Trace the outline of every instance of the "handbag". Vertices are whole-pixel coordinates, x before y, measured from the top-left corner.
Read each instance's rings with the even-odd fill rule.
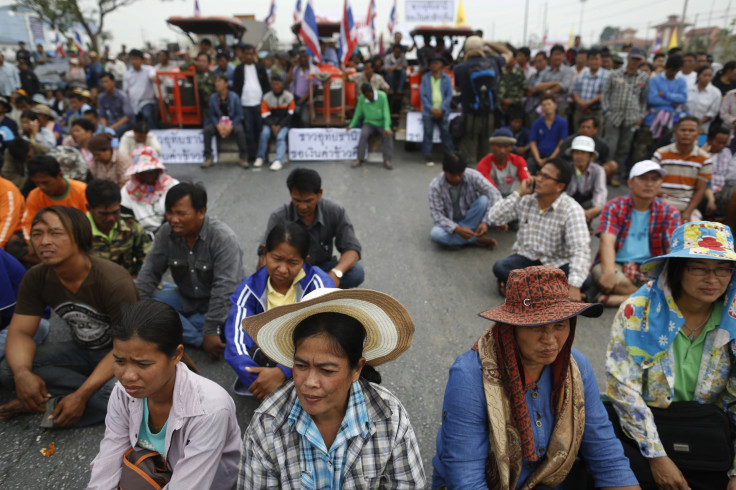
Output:
[[[704,404],[694,401],[674,402],[666,409],[649,407],[653,415],[659,436],[667,454],[681,470],[727,472],[733,466],[734,452],[734,428],[729,414],[714,404]]]
[[[172,472],[169,470],[165,460],[158,452],[146,449],[136,447],[126,451],[123,457],[123,462],[120,481],[118,487],[120,490],[160,490],[172,479]]]

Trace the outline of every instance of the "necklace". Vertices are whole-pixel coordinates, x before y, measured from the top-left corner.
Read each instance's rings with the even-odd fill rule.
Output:
[[[713,306],[711,306],[707,314],[701,324],[697,328],[691,329],[685,322],[682,327],[685,328],[690,332],[687,336],[691,344],[697,337],[696,333],[700,331],[700,330],[707,322],[712,314]]]

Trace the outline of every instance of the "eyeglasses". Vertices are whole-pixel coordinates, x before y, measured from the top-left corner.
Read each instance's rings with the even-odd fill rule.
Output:
[[[548,174],[540,170],[535,173],[535,176],[540,177],[544,180],[551,180],[560,183],[563,182],[557,178],[555,178]]]
[[[732,275],[734,271],[734,267],[717,267],[713,269],[701,266],[685,266],[690,274],[697,277],[702,277],[707,276],[710,272],[714,273],[716,277],[728,277]]]

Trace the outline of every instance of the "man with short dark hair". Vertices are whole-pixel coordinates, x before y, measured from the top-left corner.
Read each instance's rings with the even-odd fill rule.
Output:
[[[420,87],[420,97],[422,105],[423,136],[422,145],[422,155],[427,166],[433,166],[432,155],[432,150],[434,131],[435,126],[438,127],[444,152],[449,154],[454,150],[449,129],[449,118],[453,94],[451,77],[443,72],[444,60],[440,55],[434,55],[429,61],[429,71],[422,77]]]
[[[567,109],[568,105],[567,98],[572,87],[573,69],[568,66],[563,64],[565,57],[565,48],[561,45],[557,44],[551,48],[549,62],[549,66],[541,72],[534,88],[533,94],[538,95],[551,94],[555,96],[555,101],[557,105],[557,113],[562,116],[566,116]]]
[[[127,131],[132,128],[132,125],[135,120],[135,114],[130,99],[127,94],[122,91],[115,88],[115,79],[113,74],[109,72],[103,72],[100,78],[100,82],[102,90],[98,96],[98,108],[102,125],[115,131],[115,133],[119,138]]]
[[[682,55],[683,64],[680,71],[679,70],[678,75],[685,79],[687,86],[688,90],[695,87],[697,83],[696,62],[696,57],[695,53],[688,52]]]
[[[266,70],[262,63],[256,61],[255,47],[251,45],[244,45],[242,51],[241,64],[236,67],[233,76],[233,90],[241,99],[248,153],[249,162],[254,163],[256,156],[256,148],[262,129],[261,104],[264,94],[271,90]]]
[[[496,126],[503,126],[509,123],[509,115],[522,110],[522,99],[525,94],[527,81],[524,72],[517,65],[515,56],[511,56],[507,62],[501,72],[499,78],[498,95],[499,103],[496,107],[497,116],[499,116],[499,121],[494,121]]]
[[[537,112],[537,108],[540,104],[541,94],[535,88],[542,73],[548,66],[547,54],[543,51],[538,51],[533,58],[534,72],[527,75],[526,90],[526,99],[523,108],[525,116],[525,123],[529,128],[539,116]]]
[[[291,66],[286,74],[285,83],[290,89],[295,98],[295,110],[297,122],[304,128],[309,127],[310,123],[309,108],[309,100],[310,84],[316,86],[321,83],[314,75],[318,74],[318,69],[313,65],[310,57],[305,48],[300,48],[297,59]],[[360,88],[356,86],[356,91]]]
[[[525,46],[518,49],[516,55],[516,59],[518,67],[524,72],[527,80],[536,73],[536,69],[530,61],[531,59],[531,50]]]
[[[214,75],[210,69],[211,58],[209,52],[201,52],[196,55],[194,62],[189,62],[181,65],[180,69],[184,70],[195,71],[194,77],[196,82],[199,99],[200,112],[203,123],[208,116],[209,102],[211,95],[215,92],[214,81]]]
[[[732,152],[728,145],[730,138],[730,131],[728,127],[721,125],[712,125],[709,130],[706,143],[701,149],[711,154],[713,162],[713,173],[706,192],[707,207],[706,214],[710,215],[716,212],[725,217],[725,224],[732,226],[732,229],[736,229],[736,188],[736,161],[734,161]]]
[[[571,147],[573,139],[578,136],[586,136],[593,139],[595,143],[595,150],[598,155],[596,160],[604,169],[608,179],[615,175],[618,169],[618,164],[615,160],[611,159],[611,152],[609,147],[605,140],[601,138],[597,135],[598,129],[596,118],[592,116],[584,116],[580,118],[576,133],[569,136],[560,144],[560,154],[565,155],[568,149]]]
[[[519,228],[512,256],[494,262],[493,272],[498,281],[500,294],[505,295],[505,285],[511,270],[537,265],[551,265],[562,269],[568,277],[570,297],[573,301],[581,301],[581,292],[587,277],[590,260],[590,236],[583,209],[565,190],[572,177],[574,171],[568,162],[559,157],[546,162],[534,178],[523,181],[519,189],[493,206],[488,213],[488,222],[497,225],[504,225],[518,219]]]
[[[155,129],[157,125],[155,117],[155,93],[153,81],[156,74],[155,70],[152,66],[143,64],[143,54],[140,50],[134,49],[129,52],[129,60],[130,66],[123,76],[123,91],[127,93],[136,118],[145,120],[149,125],[149,127]]]
[[[223,141],[233,135],[238,146],[239,156],[239,165],[243,168],[249,168],[245,130],[243,126],[243,114],[239,97],[229,89],[226,75],[220,74],[215,75],[215,86],[216,92],[210,96],[208,114],[204,126],[204,161],[200,167],[208,168],[214,165],[214,160],[212,152],[212,139],[216,132]]]
[[[668,129],[672,124],[671,119],[681,105],[687,102],[688,89],[685,79],[677,76],[683,65],[683,58],[677,54],[667,58],[664,72],[651,78],[649,83],[648,94],[649,113],[645,118],[643,124],[650,128],[657,118],[657,124],[651,130],[658,138],[659,128]],[[665,121],[661,113],[668,113],[671,117]]]
[[[387,75],[387,81],[391,87],[390,92],[393,93],[402,92],[406,78],[406,71],[408,67],[408,63],[404,54],[401,44],[395,44],[391,47],[391,51],[384,57],[384,68]],[[419,61],[422,63],[428,64],[428,59]]]
[[[26,165],[31,158],[37,155],[43,155],[47,153],[49,149],[46,145],[39,143],[31,142],[26,139],[21,138],[17,138],[7,143],[4,153],[2,169],[0,175],[14,183],[26,196],[32,186],[28,186],[27,182],[29,178],[27,176]]]
[[[21,89],[25,91],[29,98],[40,92],[41,88],[40,82],[36,74],[35,74],[29,61],[25,59],[22,59],[18,61],[17,67],[19,71],[19,76],[21,83]]]
[[[87,211],[86,215],[90,222],[92,233],[92,242],[91,255],[109,260],[125,268],[134,278],[140,269],[151,246],[151,239],[140,224],[132,215],[121,213],[121,196],[120,189],[115,183],[108,180],[94,179],[88,183],[85,193],[87,200]]]
[[[82,212],[76,209],[57,205],[39,210],[32,219],[31,246],[42,263],[28,271],[21,282],[15,311],[9,327],[6,346],[6,357],[0,366],[0,382],[5,389],[15,389],[18,397],[0,407],[0,418],[8,418],[20,413],[52,412],[50,418],[41,422],[43,427],[80,427],[102,422],[106,417],[108,399],[116,380],[113,376],[112,342],[111,329],[120,319],[124,308],[137,302],[139,298],[131,277],[125,269],[109,261],[89,256],[92,232],[89,222]],[[73,340],[36,346],[33,339],[47,307],[51,308],[69,327]]]
[[[389,108],[387,95],[382,91],[375,91],[369,84],[365,83],[360,88],[362,94],[358,99],[353,117],[347,129],[351,129],[361,123],[361,135],[358,145],[356,161],[352,164],[353,168],[360,167],[367,158],[368,141],[372,134],[380,134],[383,138],[383,167],[389,170],[393,169],[391,162],[393,150],[393,132],[391,128],[391,116]]]
[[[473,244],[493,249],[497,244],[497,240],[486,236],[490,223],[487,217],[488,211],[492,205],[501,199],[501,194],[478,170],[468,169],[466,157],[460,153],[445,153],[442,165],[442,172],[431,181],[429,188],[429,209],[434,225],[431,230],[430,237],[433,241],[446,247],[456,247]]]
[[[567,120],[561,116],[557,114],[556,98],[551,94],[545,94],[541,100],[541,105],[543,116],[537,119],[532,125],[530,133],[530,154],[526,161],[532,174],[543,167],[547,161],[556,158],[559,154],[561,144],[568,136],[568,127]]]
[[[2,52],[0,52],[0,96],[9,97],[17,90],[21,87],[18,69],[14,65],[7,63]]]
[[[696,59],[695,68],[693,69],[697,70],[704,66],[709,66],[712,64],[711,63],[708,59],[708,53],[704,51],[701,51],[696,53]]]
[[[280,222],[289,221],[297,223],[305,228],[310,234],[310,247],[308,262],[319,267],[330,275],[336,286],[345,289],[358,287],[364,281],[364,270],[359,261],[361,257],[361,246],[356,236],[351,222],[344,208],[334,201],[322,197],[321,177],[315,170],[303,168],[296,168],[288,175],[287,184],[291,198],[291,202],[280,207],[271,214],[259,250],[259,267],[265,264],[265,240],[271,230]],[[339,260],[333,254],[333,246],[341,253]]]
[[[604,85],[609,72],[601,68],[601,58],[600,53],[597,49],[592,49],[587,52],[587,62],[588,66],[576,77],[572,91],[572,98],[575,104],[575,111],[573,117],[573,123],[574,127],[578,127],[581,119],[585,116],[591,116],[596,118],[596,127],[602,120],[602,110],[600,102]]]
[[[209,358],[218,359],[222,357],[225,346],[220,337],[230,309],[229,297],[245,275],[238,238],[229,226],[217,219],[207,215],[207,192],[201,184],[179,183],[167,191],[165,202],[167,223],[163,224],[155,236],[153,245],[135,281],[142,298],[152,298],[168,304],[178,311],[182,320],[184,342],[197,347],[202,346]],[[167,268],[171,270],[171,274],[176,284],[164,284],[160,291],[158,287]]]
[[[363,71],[347,76],[348,80],[354,83],[356,87],[360,87],[365,83],[369,83],[374,90],[381,90],[388,93],[391,88],[384,78],[384,77],[376,73],[374,69],[375,60],[369,59],[363,63]],[[346,70],[342,71],[346,74]]]
[[[284,90],[284,82],[278,77],[273,77],[271,81],[271,90],[265,94],[261,103],[261,112],[263,126],[260,136],[257,153],[257,157],[253,167],[260,168],[267,159],[267,152],[271,135],[276,139],[276,152],[275,159],[268,168],[272,171],[277,171],[282,169],[286,151],[286,140],[295,108],[294,96],[289,92]]]
[[[224,75],[228,83],[228,87],[232,89],[233,82],[233,78],[235,67],[230,64],[228,54],[225,52],[219,51],[216,56],[215,61],[216,66],[212,71],[215,75],[220,74]]]

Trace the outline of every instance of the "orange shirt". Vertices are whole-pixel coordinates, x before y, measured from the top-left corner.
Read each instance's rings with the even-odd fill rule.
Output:
[[[68,184],[67,192],[63,195],[58,197],[51,197],[44,193],[38,188],[33,189],[29,194],[26,201],[26,211],[23,218],[23,232],[27,242],[30,238],[30,233],[31,223],[36,213],[40,210],[49,206],[58,205],[77,208],[86,214],[86,210],[87,201],[85,193],[87,185],[83,182],[65,178]]]
[[[0,248],[4,248],[11,236],[22,229],[22,221],[25,210],[25,202],[21,193],[14,183],[4,178],[0,177]]]

